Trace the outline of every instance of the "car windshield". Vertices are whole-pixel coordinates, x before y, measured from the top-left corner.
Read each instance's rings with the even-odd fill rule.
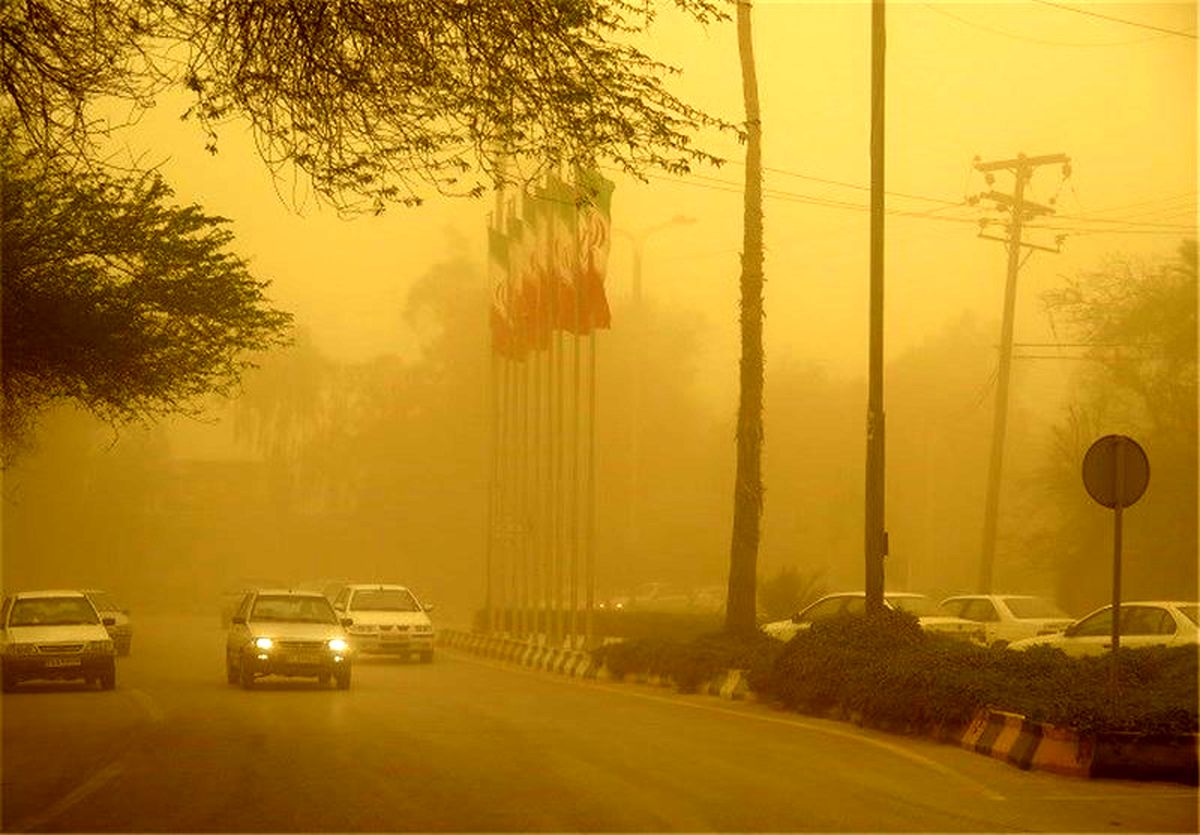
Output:
[[[904,611],[920,617],[935,616],[943,613],[938,611],[936,604],[928,598],[923,596],[885,596],[887,603],[897,610]]]
[[[98,624],[99,619],[92,605],[83,597],[48,597],[19,599],[13,605],[9,621],[9,626]]]
[[[336,623],[336,617],[329,602],[324,597],[292,595],[260,595],[255,601],[250,620],[255,621],[278,621],[316,623]]]
[[[421,607],[411,593],[405,589],[372,589],[370,590],[360,590],[353,596],[350,608],[356,611],[372,611],[411,612],[420,611]]]
[[[1200,620],[1198,620],[1198,609],[1200,609],[1200,604],[1188,604],[1177,606],[1177,609],[1189,619],[1193,624],[1200,625]]]
[[[1015,618],[1022,619],[1054,618],[1061,619],[1071,619],[1069,615],[1052,602],[1043,598],[1032,597],[1028,598],[1006,598],[1005,602]]]

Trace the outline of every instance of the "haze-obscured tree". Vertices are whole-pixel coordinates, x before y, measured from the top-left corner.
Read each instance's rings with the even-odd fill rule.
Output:
[[[655,20],[655,4],[614,0],[524,0],[520,2],[376,2],[369,0],[250,2],[243,0],[82,0],[70,3],[11,3],[0,23],[0,85],[37,146],[84,148],[101,123],[88,120],[86,104],[98,96],[118,96],[145,107],[154,91],[183,85],[196,96],[187,113],[199,120],[215,153],[220,126],[239,117],[251,123],[262,158],[275,171],[295,165],[310,177],[316,192],[343,209],[381,209],[389,203],[419,204],[424,191],[479,195],[499,176],[498,156],[536,161],[536,167],[609,162],[638,177],[648,168],[684,171],[693,163],[718,161],[693,145],[692,133],[704,128],[733,129],[670,94],[665,81],[679,70],[658,62],[629,43]],[[724,3],[713,0],[674,0],[702,24],[725,17]]]
[[[1080,479],[1081,462],[1088,447],[1100,436],[1112,433],[1128,434],[1144,447],[1150,462],[1150,483],[1143,498],[1126,512],[1123,579],[1124,595],[1195,599],[1197,592],[1197,252],[1195,240],[1182,242],[1175,257],[1147,262],[1113,256],[1099,269],[1072,277],[1063,289],[1046,294],[1045,303],[1055,319],[1066,324],[1071,336],[1089,345],[1085,355],[1090,362],[1078,373],[1078,395],[1053,431],[1043,488],[1058,513],[1031,534],[1031,545],[1057,570],[1061,603],[1077,610],[1105,602],[1111,594],[1112,514],[1089,499]]]
[[[245,261],[228,250],[233,237],[225,219],[204,214],[198,206],[173,206],[169,187],[155,174],[112,176],[95,169],[73,168],[6,144],[0,210],[2,247],[2,418],[0,422],[0,453],[7,464],[28,441],[39,414],[52,403],[69,399],[113,425],[196,409],[198,397],[230,391],[248,362],[244,354],[284,343],[291,315],[272,309],[265,295],[267,283],[252,278]]]
[[[800,570],[793,566],[783,566],[772,576],[758,579],[758,604],[763,615],[769,620],[776,620],[789,617],[826,593],[825,569]]]

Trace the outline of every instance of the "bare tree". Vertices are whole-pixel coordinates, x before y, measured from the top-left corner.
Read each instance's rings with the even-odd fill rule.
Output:
[[[84,107],[93,96],[118,95],[140,102],[164,85],[183,84],[196,95],[189,112],[208,132],[208,148],[217,151],[219,129],[225,121],[240,117],[252,124],[262,158],[277,172],[294,166],[309,175],[317,193],[344,210],[380,210],[390,202],[417,204],[427,192],[478,195],[503,174],[494,165],[498,150],[545,165],[609,162],[636,176],[650,168],[683,171],[696,162],[720,162],[694,145],[691,134],[705,127],[733,128],[674,97],[665,83],[677,71],[627,44],[632,36],[645,31],[655,18],[654,3],[625,0],[396,0],[166,0],[158,4],[129,0],[38,1],[8,5],[0,24],[0,83],[36,145],[67,141],[84,148],[90,129]],[[675,0],[702,23],[725,17],[719,0]]]

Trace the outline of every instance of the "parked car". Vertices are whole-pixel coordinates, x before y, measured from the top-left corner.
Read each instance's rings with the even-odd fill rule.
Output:
[[[119,605],[107,591],[90,589],[83,592],[96,608],[102,619],[112,618],[113,624],[106,627],[108,633],[114,644],[115,651],[118,656],[126,656],[130,654],[133,631],[129,610]]]
[[[1122,647],[1130,647],[1200,645],[1200,629],[1198,623],[1200,603],[1187,601],[1131,601],[1120,605],[1120,642]],[[1077,657],[1102,654],[1111,649],[1113,614],[1111,604],[1098,609],[1069,626],[1061,633],[1033,637],[1014,642],[1009,645],[1012,650],[1023,650],[1036,646],[1050,646],[1059,648],[1070,656]]]
[[[940,603],[943,613],[976,622],[984,629],[984,642],[991,646],[1003,647],[1019,639],[1061,632],[1075,620],[1050,600],[1032,595],[1002,594],[974,594],[949,597]]]
[[[865,612],[866,600],[865,592],[845,592],[827,595],[815,601],[789,618],[764,624],[760,629],[767,635],[782,641],[788,641],[799,632],[810,628],[814,622],[831,618],[844,614],[861,614]],[[979,642],[983,642],[983,631],[979,624],[962,618],[946,615],[939,612],[935,603],[924,595],[906,592],[885,592],[884,604],[890,608],[911,613],[916,616],[922,629],[926,631]]]
[[[77,590],[21,591],[6,597],[0,607],[0,637],[3,689],[9,692],[24,680],[81,680],[97,683],[101,689],[114,689],[116,680],[114,644],[105,628],[115,624],[111,617],[102,617],[85,594]]]
[[[641,584],[628,591],[615,594],[600,603],[598,608],[615,611],[662,612],[671,613],[721,613],[725,604],[725,588],[721,586],[706,586],[696,587],[680,584],[656,581]]]
[[[323,686],[334,680],[338,689],[348,689],[351,682],[351,647],[345,631],[329,601],[320,592],[266,589],[247,592],[232,616],[226,643],[226,669],[228,682],[251,690],[257,678],[270,675],[294,677],[315,677]]]
[[[422,662],[432,662],[434,655],[435,630],[428,613],[433,609],[432,605],[423,605],[406,586],[391,584],[350,584],[343,587],[335,599],[334,606],[340,617],[350,619],[347,630],[356,652],[405,656],[418,655]]]

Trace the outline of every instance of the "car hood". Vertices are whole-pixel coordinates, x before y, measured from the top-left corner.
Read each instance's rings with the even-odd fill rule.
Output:
[[[105,628],[99,624],[77,624],[75,625],[46,625],[10,626],[7,631],[9,643],[40,643],[94,641],[105,640],[109,637]]]
[[[248,624],[250,632],[257,637],[270,637],[276,639],[293,639],[324,640],[346,637],[340,625],[327,623],[313,623],[282,621],[256,621]]]
[[[405,625],[409,626],[430,625],[431,621],[426,612],[403,612],[372,610],[353,610],[346,613],[356,625]]]

